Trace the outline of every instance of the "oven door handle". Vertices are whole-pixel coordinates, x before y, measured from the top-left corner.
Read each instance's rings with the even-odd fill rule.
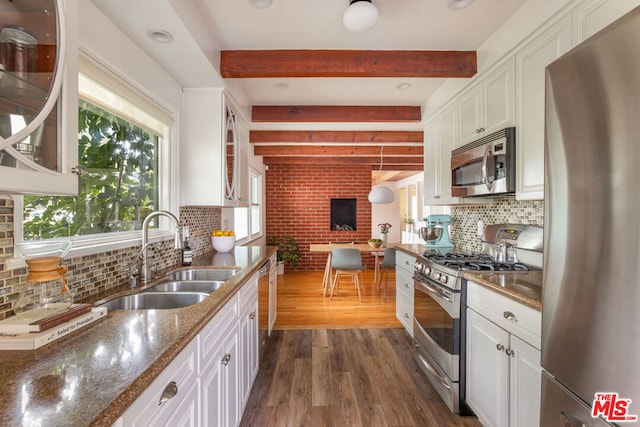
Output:
[[[418,344],[414,344],[414,345],[418,350],[417,355],[420,359],[424,365],[427,370],[433,375],[440,384],[448,390],[451,390],[451,387],[445,379],[437,373],[437,372],[432,366],[427,359],[424,358],[420,353],[420,348]]]
[[[484,183],[487,188],[488,191],[492,191],[492,189],[493,183],[489,182],[488,169],[488,159],[491,154],[491,148],[492,148],[491,144],[488,144],[485,150],[483,158],[482,170]]]
[[[442,293],[438,288],[428,283],[424,282],[420,282],[420,283],[425,289],[438,298],[444,300],[448,302],[452,302],[453,300],[447,296]]]

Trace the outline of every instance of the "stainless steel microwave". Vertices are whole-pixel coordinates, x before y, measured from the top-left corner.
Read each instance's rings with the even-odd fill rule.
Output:
[[[515,193],[515,166],[516,162],[515,151],[515,127],[510,127],[488,135],[452,151],[451,160],[452,187],[451,194],[456,197],[485,196]]]

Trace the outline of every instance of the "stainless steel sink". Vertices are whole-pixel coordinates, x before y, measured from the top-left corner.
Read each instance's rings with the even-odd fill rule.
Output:
[[[162,282],[144,291],[147,292],[201,292],[210,294],[222,286],[226,282],[222,281],[200,280],[177,280],[175,281],[168,281]]]
[[[232,269],[187,269],[174,272],[167,276],[167,280],[183,281],[188,280],[222,281],[226,281],[236,274],[238,270]]]
[[[143,293],[121,296],[108,301],[100,305],[105,307],[109,310],[123,310],[146,309],[169,309],[187,307],[203,301],[209,294],[202,292],[148,292]]]

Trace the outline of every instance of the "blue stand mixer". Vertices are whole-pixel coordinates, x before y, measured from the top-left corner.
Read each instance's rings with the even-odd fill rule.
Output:
[[[435,249],[445,253],[449,252],[455,246],[450,238],[448,226],[452,223],[452,218],[450,215],[440,214],[435,215],[430,215],[425,218],[426,226],[420,228],[419,235],[425,242],[424,246],[429,249]]]

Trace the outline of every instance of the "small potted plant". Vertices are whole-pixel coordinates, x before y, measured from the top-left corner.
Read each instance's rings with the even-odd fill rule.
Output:
[[[279,238],[272,236],[268,238],[268,244],[271,246],[278,246],[277,255],[277,274],[279,275],[284,274],[284,263],[288,260],[291,266],[295,268],[302,257],[302,253],[300,249],[299,244],[293,237],[287,236]]]
[[[409,215],[405,215],[404,220],[403,218],[403,223],[405,226],[406,232],[408,233],[412,233],[414,228],[414,224],[415,222],[413,218]]]
[[[382,243],[381,247],[386,247],[388,234],[389,230],[392,226],[390,223],[386,222],[384,223],[378,224],[378,226],[380,230],[380,239]]]

